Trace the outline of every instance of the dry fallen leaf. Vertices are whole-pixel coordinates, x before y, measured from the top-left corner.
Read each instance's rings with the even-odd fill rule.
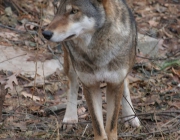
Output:
[[[13,124],[13,126],[19,128],[22,132],[23,130],[23,132],[27,130],[26,123],[27,122],[22,122],[22,121],[18,123],[13,122],[12,126]]]
[[[0,37],[8,39],[15,41],[19,40],[18,37],[20,36],[18,34],[11,32],[0,32]]]
[[[180,107],[180,102],[168,102],[169,106],[174,107],[176,107],[179,111]]]
[[[78,108],[78,116],[83,115],[86,111],[87,110],[83,107],[79,107],[81,108]]]
[[[17,77],[15,77],[19,74],[15,73],[9,77],[8,78],[7,83],[6,81],[5,89],[10,88],[12,91],[13,87],[13,83],[15,83],[17,86],[18,84]]]
[[[28,93],[24,91],[20,93],[26,98],[30,98],[34,100],[35,101],[41,101],[41,98],[37,96],[31,95],[33,94],[28,94]]]
[[[177,70],[172,67],[172,69],[173,73],[179,77],[180,77],[180,70]]]
[[[156,27],[159,23],[153,20],[151,20],[150,19],[149,24],[151,27]]]
[[[29,107],[29,109],[35,112],[35,111],[39,111],[41,106],[39,105],[33,105]]]
[[[5,84],[6,83],[5,78],[3,78],[0,74],[0,84]]]

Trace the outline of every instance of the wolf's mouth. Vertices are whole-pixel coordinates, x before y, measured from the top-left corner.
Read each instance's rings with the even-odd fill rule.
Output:
[[[74,34],[72,35],[71,35],[64,40],[68,40],[74,37],[76,35]]]

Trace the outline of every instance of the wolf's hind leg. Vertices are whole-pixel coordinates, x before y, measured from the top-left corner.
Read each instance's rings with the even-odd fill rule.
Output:
[[[118,115],[119,117],[120,102],[122,98],[124,85],[123,87],[123,80],[120,84],[116,84],[110,83],[107,84],[107,91],[106,95],[107,101],[107,114],[106,125],[105,129],[108,136],[108,140],[118,140],[117,133]]]
[[[86,100],[88,107],[88,109],[90,113],[92,121],[94,134],[94,140],[108,140],[107,137],[106,133],[104,129],[103,119],[102,108],[102,96],[101,91],[99,87],[99,85],[98,83],[94,85],[87,86],[83,84],[83,90]]]
[[[128,82],[127,77],[124,81],[124,95],[122,99],[122,115],[124,116],[128,116],[130,117],[125,117],[124,120],[129,122],[133,127],[138,127],[140,126],[140,122],[139,119],[135,116],[135,112],[131,101],[129,88],[128,86]],[[132,115],[134,116],[129,116]]]

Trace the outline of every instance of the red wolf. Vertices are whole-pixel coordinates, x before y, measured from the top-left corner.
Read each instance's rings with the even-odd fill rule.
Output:
[[[78,79],[79,79],[83,86],[83,91],[90,113],[92,121],[95,140],[118,140],[117,129],[118,116],[120,108],[120,103],[122,100],[122,116],[129,116],[124,119],[126,120],[130,120],[131,125],[138,127],[140,124],[139,120],[136,116],[134,117],[131,115],[135,115],[130,97],[130,92],[129,92],[127,76],[133,65],[134,64],[137,41],[137,35],[135,23],[133,16],[126,3],[125,0],[60,0],[60,4],[57,12],[53,20],[43,33],[44,37],[49,40],[55,42],[61,42],[64,50],[64,73],[68,76],[70,83],[69,87],[67,109],[63,121],[65,123],[78,123],[77,106],[78,86],[79,88]],[[100,82],[106,82],[107,84],[106,98],[107,104],[107,110],[106,125],[104,129],[102,109],[102,100],[100,88]]]

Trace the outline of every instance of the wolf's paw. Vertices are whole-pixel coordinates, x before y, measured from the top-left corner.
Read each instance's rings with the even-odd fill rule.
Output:
[[[62,125],[61,129],[62,128],[64,130],[69,131],[74,127],[77,122],[78,124],[78,119],[77,115],[73,115],[72,117],[64,117]]]
[[[129,124],[134,127],[140,127],[140,122],[138,118],[139,117],[135,117],[133,118],[128,117],[124,119],[125,121],[125,126],[128,127],[129,125]]]
[[[71,124],[74,123],[78,123],[78,117],[77,112],[77,108],[74,108],[70,107],[70,109],[67,108],[63,121],[63,123],[68,123],[66,124],[71,123]],[[71,110],[72,109],[74,110]]]
[[[71,117],[64,117],[63,122],[64,123],[68,123],[66,124],[70,123],[68,124],[78,123],[78,117],[74,115],[74,118],[73,116]]]

